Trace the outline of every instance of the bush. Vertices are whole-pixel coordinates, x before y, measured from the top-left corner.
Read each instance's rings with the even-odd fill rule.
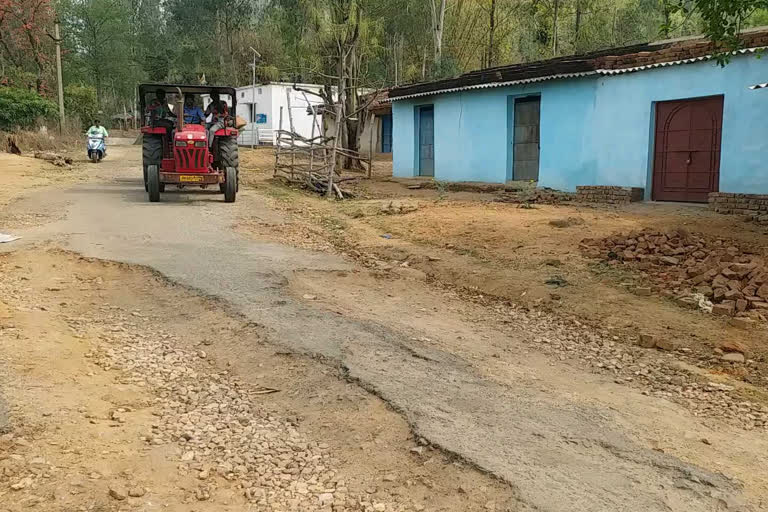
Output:
[[[86,127],[90,126],[93,120],[97,117],[98,113],[96,90],[92,87],[79,85],[68,85],[64,90],[65,113],[67,117],[79,120],[81,126]]]
[[[33,127],[40,119],[54,120],[58,118],[56,103],[44,98],[35,92],[28,90],[4,87],[0,87],[0,130],[8,130],[27,129]]]

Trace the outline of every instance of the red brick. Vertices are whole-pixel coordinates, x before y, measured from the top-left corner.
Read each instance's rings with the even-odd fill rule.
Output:
[[[735,309],[735,301],[725,301],[721,303],[714,305],[712,313],[716,315],[729,316],[733,316]]]

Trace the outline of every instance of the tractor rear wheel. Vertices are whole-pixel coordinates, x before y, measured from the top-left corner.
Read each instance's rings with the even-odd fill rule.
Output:
[[[236,191],[239,191],[239,155],[237,143],[237,139],[234,137],[222,137],[218,139],[218,146],[219,160],[220,164],[223,169],[234,168],[237,176],[236,183]],[[220,189],[224,192],[226,187],[220,185]]]
[[[225,202],[229,203],[233,203],[236,199],[237,189],[237,169],[233,167],[227,167],[225,171],[225,177],[224,190]]]
[[[146,167],[147,173],[147,190],[150,202],[158,202],[160,198],[161,187],[159,171],[159,167],[156,165],[149,165]]]
[[[143,165],[143,171],[145,191],[148,191],[148,166],[155,165],[159,169],[162,163],[163,151],[163,143],[162,136],[145,134],[143,137],[142,147]]]

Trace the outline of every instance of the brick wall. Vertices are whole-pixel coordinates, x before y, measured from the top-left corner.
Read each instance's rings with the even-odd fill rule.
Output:
[[[709,208],[718,213],[736,215],[741,215],[752,221],[768,224],[768,195],[748,194],[724,193],[717,192],[709,194]]]
[[[644,195],[644,189],[636,187],[600,186],[577,186],[576,200],[582,202],[610,204],[627,204],[631,202],[643,201]]]

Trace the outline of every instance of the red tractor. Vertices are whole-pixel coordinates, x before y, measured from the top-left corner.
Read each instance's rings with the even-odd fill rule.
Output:
[[[237,139],[238,131],[235,126],[236,98],[235,88],[187,85],[153,84],[141,84],[138,89],[141,110],[144,114],[141,131],[143,140],[143,169],[145,188],[151,202],[158,202],[167,185],[173,185],[181,189],[190,186],[208,187],[217,185],[226,202],[235,202],[238,187],[239,161]],[[220,97],[221,108],[206,120],[199,106],[191,107],[193,122],[185,122],[184,99],[188,97],[199,102],[204,97]],[[174,106],[170,107],[166,98],[174,95]],[[213,130],[213,144],[209,146],[209,130]]]

